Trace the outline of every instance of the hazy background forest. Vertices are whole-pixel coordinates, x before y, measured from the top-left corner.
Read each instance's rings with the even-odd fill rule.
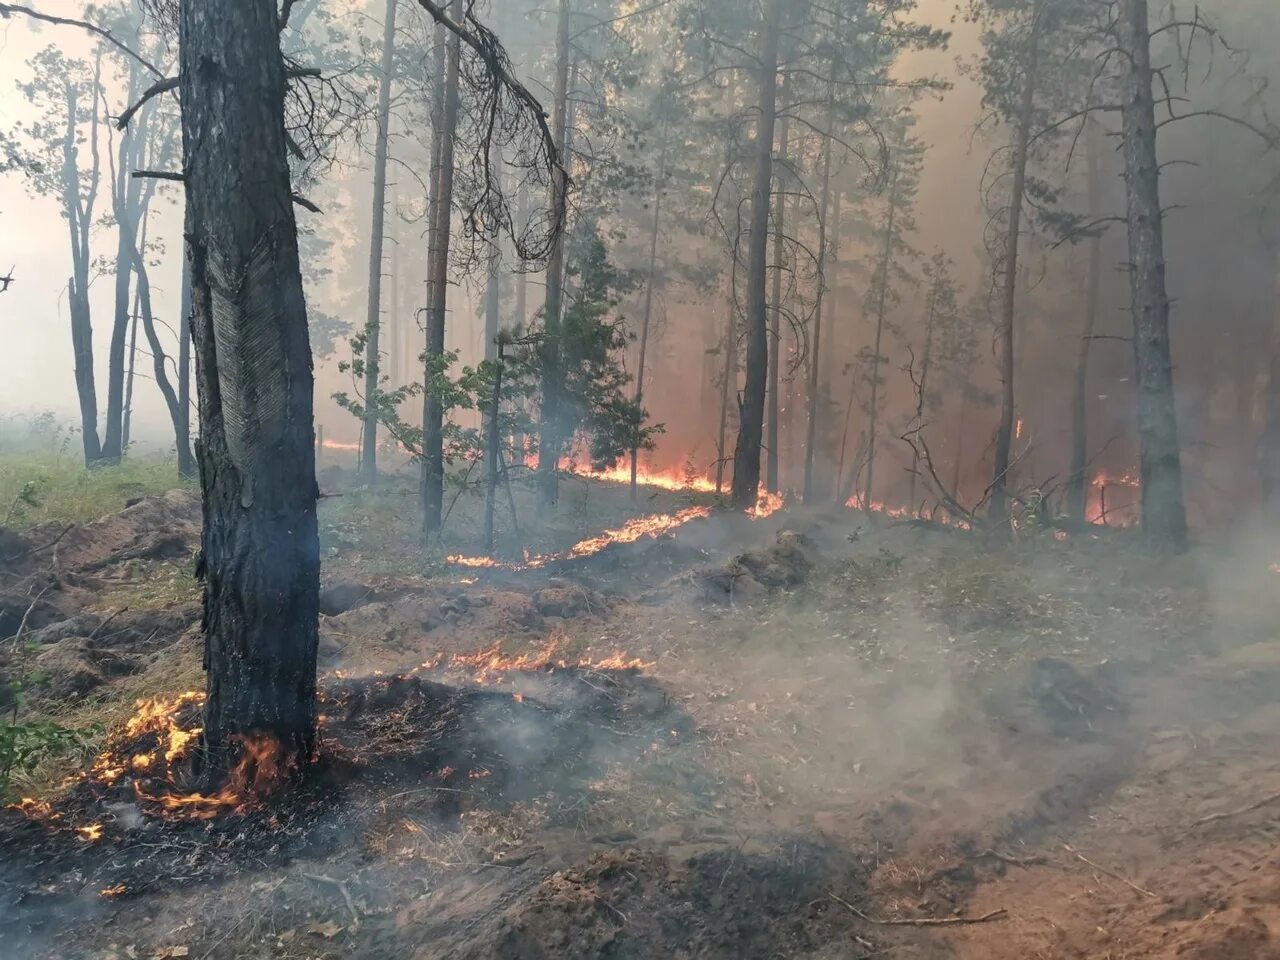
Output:
[[[924,0],[909,17],[950,33],[945,45],[900,51],[888,66],[896,81],[938,80],[900,108],[922,152],[900,251],[895,250],[881,368],[880,480],[873,499],[908,509],[910,450],[898,439],[914,412],[916,397],[905,365],[922,353],[930,293],[927,268],[936,253],[947,258],[956,322],[968,329],[971,357],[944,360],[926,418],[940,474],[959,477],[965,500],[974,501],[990,481],[998,404],[999,225],[1005,188],[997,173],[1012,131],[982,100],[981,31],[951,0]],[[1264,430],[1275,320],[1276,236],[1271,192],[1280,161],[1255,132],[1207,116],[1172,125],[1160,134],[1171,297],[1178,405],[1191,521],[1204,528],[1259,500],[1259,444]],[[723,160],[702,148],[711,116],[728,108],[697,92],[671,125],[672,171],[665,185],[652,340],[643,395],[650,422],[666,426],[645,458],[653,469],[714,474],[724,342],[725,239],[708,200]],[[332,395],[353,392],[352,374],[340,370],[367,311],[369,239],[378,52],[384,3],[327,3],[305,38],[337,62],[348,97],[312,192],[324,213],[304,216],[308,295],[316,356],[316,416],[331,447],[357,444],[361,424]],[[582,37],[582,58],[601,61],[580,73],[575,123],[600,159],[580,159],[581,206],[600,227],[612,265],[630,276],[610,310],[631,340],[619,354],[630,377],[635,375],[660,127],[658,107],[674,4],[630,12],[623,3],[620,22]],[[829,273],[817,456],[828,474],[865,447],[875,324],[876,257],[885,209],[884,176],[865,128],[838,144],[832,167],[844,204]],[[1070,469],[1072,381],[1087,307],[1088,243],[1034,223],[1024,239],[1018,297],[1017,430],[1029,453],[1018,469],[1029,481],[1059,481]],[[19,169],[4,172],[2,260],[18,277],[0,304],[11,344],[0,358],[0,399],[7,414],[49,411],[74,422],[75,399],[65,285],[69,250],[56,196],[31,194]],[[382,313],[389,389],[418,380],[426,257],[423,188],[430,134],[422,75],[393,80]],[[1137,450],[1123,224],[1109,224],[1103,241],[1101,307],[1089,353],[1088,421],[1090,484],[1112,484],[1111,522],[1129,522]],[[796,171],[808,196],[791,196],[797,247],[785,250],[780,486],[801,490],[808,330],[818,283],[813,258],[821,161],[818,132],[806,129],[792,135],[804,155]],[[1203,6],[1241,57],[1206,54],[1188,74],[1187,97],[1196,110],[1223,110],[1265,128],[1271,43],[1280,15],[1268,2],[1233,2]],[[0,112],[6,127],[53,119],[32,92],[30,59],[51,44],[69,59],[91,62],[92,38],[6,22],[0,69]],[[146,219],[152,293],[166,351],[175,356],[181,280],[179,188],[160,181]],[[485,278],[484,259],[455,254],[445,344],[468,366],[483,358]],[[523,77],[547,101],[554,41],[550,14],[512,2],[492,10],[495,25],[519,24],[508,45]],[[98,382],[105,385],[116,244],[106,201],[91,234],[95,362]],[[1032,170],[1064,212],[1090,210],[1082,146],[1066,172],[1062,142],[1032,158]],[[170,450],[172,429],[163,400],[146,374],[146,352],[133,400],[133,442]],[[1123,196],[1115,139],[1102,138],[1104,211],[1123,211]],[[109,56],[103,65],[105,109],[114,114],[127,99],[122,61]],[[403,4],[400,47],[418,57],[427,35],[421,11]],[[517,283],[513,250],[503,251],[500,315],[504,326],[514,319]],[[542,304],[543,276],[527,274],[526,323]],[[98,134],[104,159],[120,138],[103,123]],[[868,153],[865,167],[844,146]]]

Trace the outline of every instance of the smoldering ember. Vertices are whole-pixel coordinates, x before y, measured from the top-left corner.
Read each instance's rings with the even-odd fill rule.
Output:
[[[1280,3],[1263,0],[299,0],[0,0],[0,654],[0,960],[775,960],[1280,960],[1280,125]]]

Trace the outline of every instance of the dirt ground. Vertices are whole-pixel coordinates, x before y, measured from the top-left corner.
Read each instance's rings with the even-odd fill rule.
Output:
[[[37,803],[0,812],[0,955],[7,957],[380,958],[862,958],[1024,960],[1031,958],[1280,959],[1280,579],[1262,533],[1170,560],[1145,557],[1121,533],[1067,537],[1029,530],[1010,545],[930,525],[786,509],[762,521],[711,516],[658,541],[640,541],[548,569],[391,572],[366,542],[329,552],[324,573],[322,763],[306,783],[261,805],[200,819],[159,809],[150,767],[110,779],[91,771]],[[26,616],[42,678],[34,705],[71,717],[199,685],[198,595],[186,572],[198,534],[198,505],[177,492],[76,529],[38,528],[0,542],[0,634]],[[105,745],[126,759],[156,752],[158,734],[115,731]],[[198,723],[196,704],[178,722]]]

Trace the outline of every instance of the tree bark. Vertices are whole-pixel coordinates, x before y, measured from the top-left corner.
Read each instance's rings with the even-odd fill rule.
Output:
[[[1092,341],[1100,308],[1101,290],[1102,236],[1096,235],[1089,239],[1086,304],[1083,328],[1077,352],[1073,380],[1072,417],[1072,461],[1065,492],[1068,516],[1082,523],[1086,521],[1088,478],[1088,367]],[[1098,217],[1102,205],[1101,160],[1097,126],[1090,120],[1086,135],[1090,216]]]
[[[1122,0],[1117,24],[1125,67],[1121,93],[1130,279],[1138,401],[1142,525],[1145,538],[1154,546],[1175,550],[1186,549],[1187,534],[1169,327],[1170,306],[1167,291],[1157,148],[1147,0]]]
[[[72,275],[68,282],[68,296],[74,363],[74,373],[81,418],[82,444],[86,467],[92,466],[103,458],[97,423],[98,412],[94,370],[91,313],[88,291],[90,258],[89,236],[100,176],[100,167],[97,143],[97,111],[95,102],[91,116],[89,141],[92,152],[89,189],[82,203],[80,193],[80,174],[77,143],[79,91],[73,84],[67,84],[67,123],[63,145],[62,201],[68,225],[72,258]],[[95,89],[100,75],[100,58],[95,67]]]
[[[783,0],[767,0],[761,27],[758,93],[758,123],[755,146],[756,151],[749,239],[746,378],[735,451],[731,502],[739,509],[751,509],[757,501],[760,476],[760,463],[769,355],[768,331],[767,260],[775,128],[779,37]]]
[[[918,388],[916,419],[916,428],[922,431],[926,412],[928,380],[932,358],[933,343],[941,278],[939,275],[934,281],[930,294],[926,325],[924,346],[922,354],[920,378]],[[916,508],[915,499],[920,461],[920,452],[916,443],[913,447],[913,457],[912,468],[909,479],[909,493],[907,505],[913,512]]]
[[[205,780],[215,781],[247,739],[269,739],[284,766],[297,769],[311,760],[314,748],[319,572],[313,422],[313,377],[284,124],[285,67],[279,46],[276,0],[204,0],[180,6],[180,84],[186,193],[186,229],[192,273],[192,323],[200,413],[199,461],[204,519],[199,570],[204,582],[202,628],[207,676],[202,758]]]
[[[563,228],[554,239],[546,267],[546,292],[543,311],[543,329],[538,472],[539,499],[544,507],[554,507],[558,501],[558,464],[563,440],[559,423],[561,413],[561,320],[564,262],[564,232]],[[552,135],[564,168],[552,171],[551,197],[552,215],[563,209],[567,198],[568,177],[567,168],[571,161],[565,150],[568,133],[568,99],[570,52],[569,19],[569,0],[559,0],[557,21],[556,64]]]
[[[147,117],[144,112],[122,132],[117,154],[117,166],[113,191],[113,212],[116,223],[117,247],[115,266],[115,311],[108,356],[107,406],[103,450],[104,460],[117,461],[124,453],[123,423],[126,370],[126,342],[131,324],[130,296],[133,273],[131,251],[136,245],[141,213],[142,181],[131,176],[131,171],[136,165],[147,136]],[[139,92],[138,64],[131,60],[127,100],[134,103]]]
[[[443,368],[447,303],[454,166],[454,135],[459,107],[460,39],[452,33],[448,39],[438,160],[439,176],[433,187],[436,191],[434,218],[431,223],[432,235],[429,256],[429,301],[427,317],[426,388],[424,392],[423,533],[427,536],[440,530],[443,518],[444,466],[443,436],[444,408],[437,390],[431,380],[448,374]],[[460,19],[461,1],[453,0],[451,16]]]
[[[862,499],[863,510],[870,510],[872,502],[879,408],[879,379],[884,329],[888,304],[887,300],[896,227],[898,170],[895,166],[889,189],[889,208],[887,214],[884,243],[880,265],[876,328],[873,349],[871,375],[871,394],[868,415],[868,441],[866,463],[866,482]],[[856,485],[857,469],[852,475]]]
[[[668,150],[668,118],[664,112],[661,130],[661,150],[658,173],[655,185],[654,209],[650,234],[648,269],[642,318],[634,401],[637,407],[641,407],[643,401],[645,368],[650,331],[657,266],[657,247],[660,231],[663,193],[665,185]],[[633,501],[637,498],[638,448],[634,445],[630,451],[630,494]]]
[[[484,520],[484,541],[486,556],[494,555],[494,525],[497,488],[500,476],[500,417],[502,380],[504,360],[502,343],[494,342],[494,385],[486,427],[486,461],[487,471]]]
[[[183,411],[165,366],[167,356],[155,325],[148,274],[139,250],[131,251],[136,279],[138,311],[153,362],[153,378],[162,395],[175,430],[175,439],[181,435]]]
[[[175,428],[179,475],[184,479],[193,479],[197,473],[190,440],[190,401],[191,331],[192,297],[190,260],[184,241],[180,307],[181,316],[179,324],[179,347],[177,368],[177,397],[179,413]]]
[[[827,118],[823,150],[818,242],[819,272],[810,348],[807,393],[807,416],[803,484],[803,500],[805,504],[814,504],[814,460],[818,411],[818,391],[820,370],[823,309],[828,288],[827,273],[828,256],[827,248],[833,130],[835,117],[834,81],[835,61],[833,57],[832,64],[832,76],[828,83]],[[831,235],[838,236],[840,216],[840,197],[837,191],[835,213]]]
[[[737,349],[736,306],[731,288],[727,300],[727,311],[725,323],[725,361],[721,386],[719,427],[717,437],[716,494],[722,493],[726,460],[726,447],[730,401],[737,399],[738,356]]]
[[[768,404],[766,448],[766,490],[777,494],[779,487],[780,422],[780,363],[782,336],[782,280],[785,262],[785,220],[786,200],[785,165],[788,159],[789,139],[789,124],[785,116],[778,121],[778,155],[783,171],[777,176],[778,186],[773,205],[774,229],[773,268],[769,337],[770,347],[768,362]],[[784,112],[786,91],[785,84],[780,84]]]
[[[380,339],[381,295],[386,203],[386,173],[388,154],[391,85],[394,63],[397,0],[387,0],[384,15],[384,29],[381,56],[375,149],[365,342],[364,418],[362,435],[361,472],[366,483],[373,485],[377,482],[378,395],[380,390]]]
[[[996,437],[994,472],[989,508],[990,517],[999,524],[1007,518],[1007,491],[1015,418],[1015,320],[1019,240],[1025,195],[1029,147],[1033,121],[1039,66],[1039,44],[1043,18],[1043,0],[1037,0],[1031,12],[1018,121],[1014,139],[1012,164],[1013,170],[1006,237],[1000,332],[1001,354],[1001,418]]]

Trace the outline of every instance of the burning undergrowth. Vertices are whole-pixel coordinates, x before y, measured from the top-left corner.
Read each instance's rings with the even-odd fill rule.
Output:
[[[46,908],[228,878],[249,869],[348,853],[389,822],[411,821],[445,829],[470,812],[537,808],[546,822],[554,822],[565,797],[581,793],[613,766],[685,739],[693,732],[690,718],[670,705],[661,688],[622,657],[601,664],[565,664],[546,655],[505,661],[493,650],[396,676],[330,679],[320,693],[320,745],[316,762],[301,780],[276,782],[274,791],[261,789],[278,774],[270,742],[247,738],[226,785],[214,793],[196,790],[190,769],[199,741],[203,694],[191,692],[163,701],[143,701],[134,717],[113,736],[90,770],[53,803],[25,800],[0,814],[0,857],[10,869],[0,877],[0,929],[10,922],[27,925]]]

